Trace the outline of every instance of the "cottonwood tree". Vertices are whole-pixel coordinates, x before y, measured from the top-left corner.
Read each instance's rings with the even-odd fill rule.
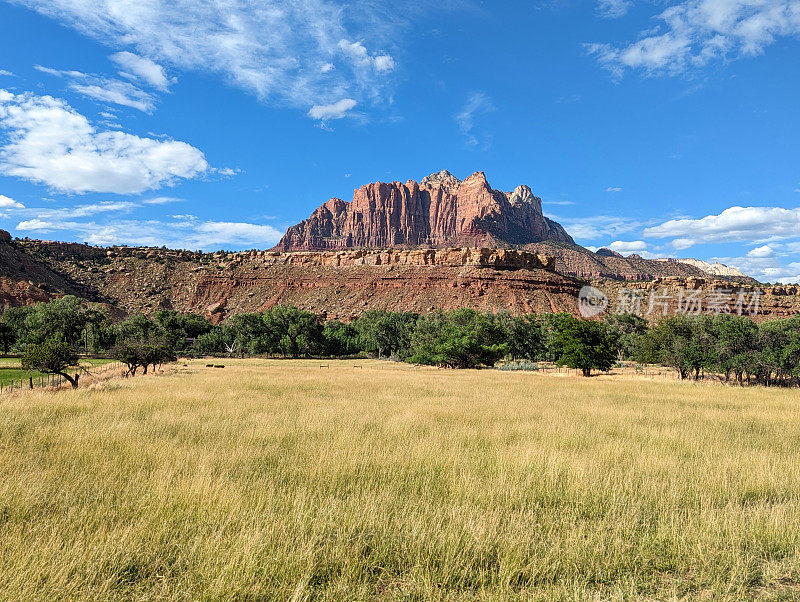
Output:
[[[617,355],[616,339],[603,322],[579,319],[567,314],[560,314],[552,323],[550,340],[557,363],[576,369],[580,369],[584,377],[589,377],[593,369],[607,371],[613,366]]]
[[[407,360],[412,363],[435,365],[453,368],[473,368],[481,366],[492,366],[507,353],[508,346],[505,340],[505,333],[495,316],[478,312],[470,309],[459,309],[448,312],[438,312],[419,318],[411,340],[412,355]]]

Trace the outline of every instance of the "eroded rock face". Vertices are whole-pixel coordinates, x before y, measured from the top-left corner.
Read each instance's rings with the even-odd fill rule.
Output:
[[[348,203],[340,199],[331,199],[320,207],[306,220],[288,229],[276,248],[285,251],[328,250],[363,248],[395,248],[472,246],[505,247],[543,241],[573,243],[572,239],[560,225],[543,216],[540,199],[526,186],[519,186],[513,192],[505,193],[492,189],[483,172],[477,172],[462,182],[445,170],[425,178],[419,183],[414,181],[368,184],[356,190],[352,201]]]

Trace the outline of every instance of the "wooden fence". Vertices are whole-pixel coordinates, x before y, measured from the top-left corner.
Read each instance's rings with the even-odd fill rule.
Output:
[[[63,376],[51,374],[39,374],[13,379],[4,379],[0,375],[0,393],[12,393],[16,391],[29,390],[37,388],[61,388],[67,381]],[[113,372],[119,372],[120,376],[123,376],[126,370],[124,365],[120,362],[113,362],[88,368],[89,375],[94,376],[106,375]],[[82,372],[81,377],[85,376],[87,372]]]

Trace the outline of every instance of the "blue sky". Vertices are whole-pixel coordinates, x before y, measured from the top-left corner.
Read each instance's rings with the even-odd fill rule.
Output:
[[[526,182],[542,197],[545,212],[562,223],[580,244],[642,254],[719,260],[767,281],[800,281],[800,0],[693,0],[676,2],[625,0],[523,2],[433,1],[231,0],[0,0],[0,227],[16,235],[102,244],[154,244],[210,250],[271,247],[285,230],[333,195],[350,200],[353,189],[369,181],[418,179],[445,168],[462,178],[481,169],[495,188],[507,190]]]

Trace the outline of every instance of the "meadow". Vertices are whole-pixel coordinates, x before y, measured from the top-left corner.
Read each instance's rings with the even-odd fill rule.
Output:
[[[21,361],[19,357],[0,357],[0,382],[7,386],[10,382],[24,381],[32,376],[35,379],[43,376],[41,372],[35,371],[22,370]],[[82,358],[80,364],[90,368],[102,366],[115,361],[111,359],[97,358]]]
[[[800,392],[790,389],[742,388],[684,382],[591,379],[493,370],[440,370],[379,361],[274,361],[225,359],[226,369],[205,368],[204,360],[179,364],[162,374],[96,383],[89,389],[26,392],[0,398],[0,600],[735,600],[794,600],[800,598]]]

